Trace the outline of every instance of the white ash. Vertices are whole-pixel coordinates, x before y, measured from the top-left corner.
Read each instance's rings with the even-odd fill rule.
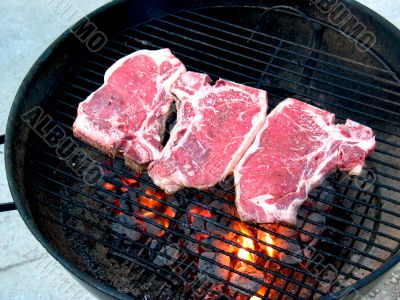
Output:
[[[303,253],[301,248],[299,244],[298,244],[284,239],[278,238],[275,241],[276,246],[280,248],[296,255],[296,256],[288,254],[282,251],[281,250],[278,256],[279,260],[288,264],[296,264],[300,263],[303,259]]]
[[[199,243],[193,242],[189,240],[186,240],[184,243],[184,247],[188,250],[197,254],[199,254]]]
[[[222,280],[227,280],[229,276],[230,271],[228,269],[218,266],[215,262],[223,265],[229,267],[230,263],[230,257],[223,254],[219,254],[214,252],[203,252],[201,256],[198,267],[200,271],[204,271]],[[201,272],[198,277],[202,280],[209,280],[213,282],[220,283],[220,281],[210,277],[205,273]],[[211,260],[210,262],[202,258],[207,258]]]
[[[115,218],[117,219],[118,223],[116,222],[112,224],[112,230],[126,236],[127,237],[135,241],[139,239],[140,239],[143,229],[140,223],[138,222],[133,218],[127,215],[123,214],[124,215],[119,215]],[[125,225],[129,225],[134,227],[135,229],[130,228]]]
[[[152,249],[155,249],[158,245],[159,241],[155,239],[153,239],[152,241],[151,239],[150,246],[148,246]]]
[[[243,265],[236,269],[240,273],[253,277],[253,279],[250,279],[233,271],[230,280],[231,283],[244,288],[250,291],[251,293],[243,291],[240,289],[233,286],[229,285],[229,289],[233,292],[239,292],[243,294],[250,295],[256,293],[261,288],[262,284],[254,280],[256,279],[262,282],[264,281],[264,273],[261,271],[249,265]]]
[[[313,213],[308,216],[309,220],[314,222],[318,224],[309,223],[307,220],[303,226],[303,230],[309,233],[311,233],[317,235],[321,235],[325,229],[326,217],[321,215],[317,213]],[[310,242],[313,238],[314,237],[310,235],[305,233],[300,233],[300,237],[301,241],[306,242]]]
[[[180,256],[180,251],[176,245],[167,245],[162,248],[159,255],[154,259],[153,263],[161,267],[162,266],[170,266],[178,260]]]

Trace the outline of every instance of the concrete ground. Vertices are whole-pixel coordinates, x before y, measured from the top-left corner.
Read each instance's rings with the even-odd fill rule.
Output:
[[[38,0],[34,1],[22,0],[0,0],[0,133],[4,133],[9,109],[19,85],[31,66],[48,45],[72,24],[91,11],[108,2],[107,0],[93,0],[89,1],[71,0]],[[0,299],[95,299],[78,284],[71,277],[41,246],[30,234],[17,212],[0,213]],[[400,275],[400,266],[397,266],[376,289],[367,298],[371,299],[394,300],[400,299],[399,281]],[[391,21],[396,26],[400,27],[400,0],[362,0],[361,2],[367,5]],[[11,198],[5,176],[3,154],[4,148],[0,145],[0,202],[9,202]],[[55,8],[61,2],[64,8],[70,6],[77,13],[68,20],[56,13]]]

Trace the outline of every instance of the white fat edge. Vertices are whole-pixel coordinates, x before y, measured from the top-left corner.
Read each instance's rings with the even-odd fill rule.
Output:
[[[220,181],[224,181],[226,177],[232,173],[235,167],[241,159],[244,154],[247,150],[253,143],[260,129],[263,125],[266,119],[267,109],[268,105],[267,94],[265,91],[261,90],[261,94],[257,98],[257,104],[260,108],[260,112],[254,116],[253,115],[252,122],[252,126],[249,132],[245,135],[241,144],[237,151],[233,155],[231,159],[225,169],[221,177]]]
[[[182,186],[180,182],[180,180],[174,181],[176,180],[171,180],[171,178],[175,178],[180,179],[182,176],[179,171],[175,171],[168,176],[153,176],[152,169],[152,165],[150,165],[149,168],[148,174],[155,184],[169,194],[172,194],[179,190]]]
[[[113,134],[92,135],[91,133],[98,132],[98,130],[97,126],[94,126],[92,120],[87,119],[86,116],[80,116],[77,117],[73,125],[74,131],[74,136],[76,133],[79,137],[80,136],[86,137],[84,136],[90,137],[90,140],[97,144],[105,144],[109,145],[110,151],[115,145],[116,140],[119,140],[119,135],[115,133]]]
[[[255,211],[255,215],[249,215],[249,213],[240,206],[236,206],[240,217],[245,221],[251,221],[259,223],[266,223],[285,222],[292,225],[297,218],[297,212],[299,207],[304,203],[305,199],[295,198],[291,201],[289,206],[284,209],[278,209],[274,203],[270,204],[270,203],[263,202],[262,205],[257,203],[258,202],[269,200],[274,198],[274,196],[269,194],[264,194],[248,200],[253,203],[258,207],[262,209],[265,215],[261,216],[256,209]]]
[[[136,56],[141,55],[146,55],[151,57],[159,67],[166,59],[170,58],[174,58],[173,54],[171,53],[170,49],[166,48],[163,49],[155,50],[147,50],[145,49],[136,51],[128,55],[121,58],[112,65],[105,73],[104,79],[105,83],[107,83],[111,75],[119,68],[128,60]]]
[[[77,116],[73,124],[73,128],[79,128],[81,132],[83,128],[84,131],[89,133],[94,132],[98,132],[97,126],[95,126],[93,121],[99,118],[93,119],[88,119],[86,114],[83,111],[83,104],[91,101],[95,93],[101,89],[104,85],[99,88],[88,96],[85,100],[79,103],[77,111]],[[104,143],[105,140],[107,144],[108,143],[114,143],[116,139],[120,139],[122,136],[117,133],[118,131],[111,130],[110,134],[106,135],[102,138],[93,139],[99,143]],[[112,128],[116,128],[114,124],[121,124],[118,122],[116,122],[115,118],[111,118],[110,120],[113,125]]]
[[[336,141],[340,141],[342,145],[347,143],[356,143],[353,145],[360,148],[367,154],[373,150],[376,144],[374,135],[367,140],[360,138],[359,139],[352,137],[347,137],[342,134],[339,129],[338,124],[334,124],[326,125],[320,116],[312,113],[314,119],[320,127],[326,130],[330,137],[331,142]],[[354,175],[359,175],[364,167],[365,161],[363,163],[359,164],[354,167],[346,172],[351,176]],[[345,125],[352,126],[357,126],[361,124],[351,120],[348,120]]]

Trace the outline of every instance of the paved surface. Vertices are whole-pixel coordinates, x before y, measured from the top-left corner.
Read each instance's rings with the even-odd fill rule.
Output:
[[[0,133],[4,133],[9,109],[19,85],[33,63],[52,41],[58,37],[64,30],[85,15],[108,1],[102,0],[81,1],[77,0],[38,0],[34,1],[22,0],[1,0],[0,6]],[[0,213],[0,299],[95,299],[76,283],[60,265],[45,252],[38,242],[33,238],[16,212]],[[387,279],[373,292],[369,295],[369,299],[395,300],[400,299],[399,283],[400,273],[400,265],[394,271],[387,275]],[[400,27],[400,0],[363,0],[362,2],[390,20],[394,24]],[[11,199],[5,177],[3,155],[3,147],[0,145],[0,202],[6,202]],[[76,11],[75,15],[68,19],[60,15],[55,8],[57,3],[61,3],[72,11]]]

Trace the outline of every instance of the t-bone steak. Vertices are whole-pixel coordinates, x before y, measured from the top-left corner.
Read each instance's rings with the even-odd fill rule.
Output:
[[[209,79],[207,75],[191,72],[182,75],[170,90],[177,97],[177,122],[171,133],[170,139],[161,153],[161,158],[150,164],[149,169],[149,175],[157,185],[170,194],[184,187],[203,189],[210,187],[223,180],[230,174],[237,163],[254,140],[256,134],[265,121],[267,108],[267,95],[265,91],[220,79],[213,86],[209,84]]]
[[[173,97],[170,93],[170,87],[182,73],[186,72],[185,66],[173,55],[169,49],[154,50],[140,50],[120,59],[105,72],[104,84],[84,101],[79,104],[77,117],[73,126],[73,133],[78,138],[109,155],[123,154],[127,165],[133,169],[140,170],[151,161],[160,157],[166,120],[171,108]]]
[[[306,199],[311,189],[319,185],[329,174],[337,169],[348,171],[350,175],[359,175],[367,157],[375,149],[375,136],[370,128],[349,120],[343,125],[335,125],[335,115],[295,99],[286,99],[275,108],[268,116],[252,145],[235,168],[234,172],[236,191],[236,204],[239,216],[244,221],[262,223],[285,222],[291,224],[296,224],[297,211]]]

